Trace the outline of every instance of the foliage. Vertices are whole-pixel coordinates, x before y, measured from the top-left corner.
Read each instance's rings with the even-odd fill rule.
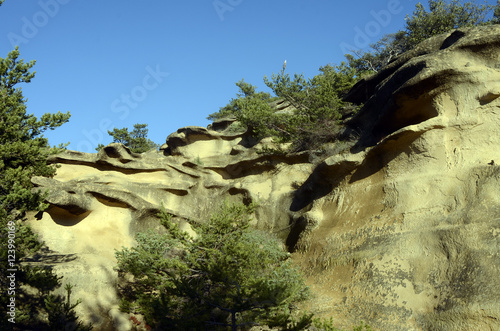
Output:
[[[469,27],[485,23],[485,18],[487,14],[493,7],[485,5],[479,5],[472,1],[462,3],[457,0],[453,0],[448,3],[443,0],[428,0],[429,11],[420,3],[417,4],[412,16],[406,18],[406,22],[405,50],[411,49],[422,41],[430,37],[455,29],[465,27]]]
[[[270,81],[267,77],[263,77],[267,86],[272,89],[277,96],[286,100],[297,109],[296,115],[305,118],[309,121],[316,121],[321,118],[327,118],[340,119],[342,116],[341,110],[344,105],[342,98],[354,84],[356,80],[356,72],[344,62],[337,66],[327,65],[319,68],[320,74],[316,75],[312,79],[306,80],[303,75],[295,74],[292,80],[289,74],[285,73],[285,67],[278,75],[273,74]]]
[[[345,118],[356,112],[358,108],[343,102],[343,98],[351,87],[360,79],[368,75],[379,71],[401,54],[413,48],[422,41],[435,35],[457,28],[500,22],[500,1],[494,6],[477,4],[473,1],[463,2],[456,0],[447,1],[441,0],[428,0],[428,11],[422,3],[417,4],[411,16],[407,16],[405,29],[389,34],[370,46],[370,51],[358,50],[346,55],[347,63],[342,63],[338,66],[327,65],[319,69],[320,73],[311,79],[306,79],[302,73],[291,75],[285,72],[286,64],[280,73],[264,78],[264,83],[274,92],[275,98],[264,92],[256,92],[256,88],[242,80],[235,84],[241,89],[238,95],[216,113],[209,115],[208,119],[213,120],[229,117],[235,117],[244,129],[248,129],[256,138],[273,137],[277,143],[292,142],[290,151],[315,150],[325,143],[337,140]],[[277,111],[269,103],[277,99],[286,100],[290,107]],[[493,9],[493,18],[489,21],[485,18]]]
[[[279,143],[292,142],[292,151],[299,151],[315,148],[325,142],[335,140],[340,129],[340,121],[353,112],[354,108],[350,108],[342,101],[343,97],[356,81],[356,71],[345,63],[338,66],[327,65],[319,69],[320,73],[311,79],[305,79],[303,75],[295,74],[293,78],[284,69],[278,74],[273,74],[270,79],[264,76],[264,82],[274,93],[277,97],[271,97],[268,93],[260,92],[255,92],[256,87],[247,83],[242,80],[236,84],[240,89],[236,99],[232,99],[229,104],[220,109],[218,113],[211,114],[208,118],[213,120],[231,116],[235,117],[244,128],[249,130],[256,138],[273,137]],[[271,102],[279,99],[285,100],[290,106],[286,109],[278,111],[272,107]]]
[[[235,110],[234,115],[239,122],[244,128],[249,130],[256,137],[261,138],[278,134],[274,127],[276,122],[279,121],[279,116],[274,111],[270,105],[266,100],[259,97],[251,96],[246,96],[233,100]]]
[[[29,71],[36,61],[25,63],[22,59],[18,60],[19,52],[17,48],[4,59],[0,57],[0,113],[1,117],[0,124],[0,209],[10,213],[14,208],[22,212],[29,210],[39,210],[43,209],[42,197],[38,194],[32,192],[31,176],[52,176],[56,169],[46,163],[47,156],[58,151],[58,149],[50,148],[47,139],[41,135],[48,129],[53,129],[67,122],[70,117],[70,113],[44,114],[39,120],[33,114],[26,114],[26,101],[17,85],[21,83],[29,83],[35,74]]]
[[[24,282],[32,287],[37,288],[40,294],[45,297],[52,291],[60,287],[61,285],[60,280],[64,277],[55,275],[52,268],[33,267],[25,268],[23,275]]]
[[[243,116],[243,112],[251,112],[249,104],[259,104],[259,101],[262,101],[262,105],[267,105],[269,101],[274,100],[269,93],[263,92],[256,92],[256,87],[246,82],[243,79],[236,83],[236,85],[239,89],[239,91],[236,95],[237,97],[230,100],[229,104],[224,107],[221,107],[219,111],[215,113],[210,114],[206,119],[212,120],[216,120],[226,118],[236,117],[237,118]]]
[[[235,84],[239,88],[239,92],[235,95],[238,97],[232,99],[225,107],[221,107],[218,112],[210,114],[206,119],[215,120],[226,118],[237,118],[239,127],[243,131],[247,130],[259,139],[269,136],[276,136],[280,133],[276,129],[277,124],[280,120],[280,116],[276,113],[269,103],[275,100],[269,93],[263,92],[256,92],[256,87],[246,82],[243,79]]]
[[[268,326],[272,328],[279,328],[283,331],[297,331],[306,330],[312,325],[314,318],[313,320],[314,313],[303,313],[298,319],[294,316],[293,316],[286,310],[276,312],[272,319],[268,321]]]
[[[500,24],[500,0],[497,0],[497,3],[495,7],[494,8],[493,12],[493,16],[490,22],[493,24]]]
[[[371,51],[367,52],[364,52],[360,50],[353,51],[354,55],[350,54],[345,55],[346,58],[350,67],[354,69],[357,73],[358,78],[362,78],[366,75],[377,72],[405,51],[404,47],[405,31],[398,31],[398,32],[386,35],[374,44],[370,45]]]
[[[303,313],[297,317],[285,312],[282,314],[276,314],[274,319],[267,325],[270,327],[277,327],[283,331],[299,331],[313,329],[311,330],[326,331],[341,331],[343,330],[334,326],[334,321],[332,317],[328,319],[314,317],[314,313]],[[372,328],[367,324],[362,321],[359,324],[352,327],[352,331],[372,331]]]
[[[60,286],[60,277],[54,274],[51,268],[34,267],[20,264],[23,258],[38,252],[42,246],[37,236],[23,221],[25,212],[31,210],[44,210],[47,206],[43,202],[44,194],[34,190],[30,179],[34,176],[53,176],[56,169],[45,162],[48,155],[59,151],[63,147],[51,148],[43,134],[46,130],[52,130],[68,121],[70,113],[43,114],[38,120],[34,115],[26,113],[26,103],[19,84],[28,83],[34,78],[35,73],[30,71],[36,61],[25,62],[19,58],[19,51],[17,47],[4,58],[0,58],[0,239],[2,243],[0,250],[1,263],[0,268],[0,284],[3,289],[9,289],[0,298],[2,317],[1,329],[7,329],[10,324],[7,319],[14,316],[6,314],[7,305],[12,297],[16,297],[15,323],[19,329],[44,329],[48,327],[47,322],[42,320],[40,314],[46,310],[43,299],[47,294]],[[36,290],[28,292],[27,287]]]
[[[319,330],[326,331],[339,331],[341,330],[333,326],[333,318],[327,319],[314,318],[312,322],[312,325]]]
[[[372,329],[369,325],[364,322],[360,322],[359,326],[353,327],[353,331],[372,331]]]
[[[372,73],[377,72],[386,65],[398,55],[410,50],[424,40],[436,35],[458,28],[468,27],[490,23],[496,23],[500,22],[500,1],[498,1],[493,14],[493,19],[487,22],[486,17],[493,7],[488,5],[478,5],[474,1],[464,2],[453,0],[448,3],[443,0],[428,0],[428,11],[422,3],[417,3],[414,11],[411,16],[407,15],[405,29],[385,36],[375,44],[370,45],[371,51],[364,52],[360,50],[346,55],[350,67],[354,68],[361,73]]]
[[[32,115],[26,114],[26,101],[17,85],[21,83],[29,83],[34,76],[30,71],[36,61],[25,63],[19,56],[18,47],[4,58],[0,58],[0,221],[0,237],[3,243],[7,243],[8,231],[9,227],[16,232],[14,246],[17,260],[38,250],[41,246],[36,235],[21,220],[23,213],[28,210],[42,210],[46,207],[43,201],[43,194],[32,191],[31,176],[52,176],[56,169],[46,164],[46,157],[58,149],[51,149],[46,138],[43,138],[42,133],[48,129],[53,129],[61,125],[69,119],[70,114],[44,114],[40,120]],[[1,263],[1,285],[7,284],[6,271],[7,263]],[[0,249],[0,255],[3,261],[7,261],[8,255],[7,245],[2,245]],[[7,297],[2,295],[2,306]]]
[[[273,127],[279,132],[278,137],[285,142],[292,142],[292,151],[314,149],[326,142],[336,140],[341,127],[341,120],[356,110],[348,106],[342,99],[357,80],[355,70],[343,62],[337,66],[327,65],[319,69],[320,73],[311,79],[306,80],[303,75],[294,74],[293,80],[284,68],[279,74],[273,74],[270,79],[264,77],[265,84],[279,97],[286,100],[292,107],[288,111],[278,114],[281,116],[279,121],[273,121],[277,124]]]
[[[147,138],[148,131],[147,124],[135,124],[133,130],[129,133],[128,128],[124,128],[120,129],[115,128],[111,131],[108,130],[108,134],[112,137],[114,143],[120,143],[129,148],[132,152],[137,153],[141,153],[149,151],[149,150],[158,148],[158,144],[154,143],[154,142]],[[104,147],[104,145],[100,144],[96,149],[98,151]]]
[[[137,247],[123,249],[116,253],[119,274],[130,273],[136,278],[122,290],[124,301],[122,307],[134,308],[144,314],[148,323],[164,329],[202,329],[206,327],[216,328],[229,326],[234,330],[241,326],[262,323],[272,319],[276,313],[285,310],[289,313],[290,305],[295,301],[304,299],[307,294],[307,290],[299,273],[291,264],[288,253],[284,251],[281,244],[275,238],[250,228],[250,214],[254,208],[238,204],[233,205],[225,204],[219,212],[213,214],[206,224],[196,224],[197,238],[192,238],[186,233],[181,231],[168,214],[162,212],[160,216],[167,233],[163,234],[151,231],[137,235]]]
[[[66,298],[61,296],[49,295],[45,300],[45,306],[48,313],[49,329],[54,331],[65,330],[82,331],[93,330],[92,325],[86,325],[80,321],[74,310],[81,302],[79,299],[75,304],[71,304],[71,294],[74,286],[70,284],[66,284],[65,288],[66,292]]]
[[[321,73],[306,81],[303,76],[295,74],[293,79],[283,70],[279,75],[272,75],[271,80],[264,78],[267,86],[272,89],[277,96],[286,100],[295,108],[288,114],[286,124],[282,130],[288,134],[283,137],[293,143],[293,150],[299,151],[318,148],[323,143],[336,140],[341,127],[341,120],[353,113],[355,109],[346,104],[342,99],[357,80],[355,70],[343,62],[337,66],[327,65],[318,69]]]

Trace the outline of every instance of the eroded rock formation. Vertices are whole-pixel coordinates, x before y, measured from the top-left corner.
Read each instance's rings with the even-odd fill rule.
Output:
[[[256,142],[244,134],[227,134],[225,129],[230,123],[216,123],[210,128],[186,127],[169,136],[161,152],[135,154],[118,144],[109,145],[95,155],[69,151],[52,157],[49,162],[61,165],[54,179],[36,178],[32,181],[39,188],[48,188],[50,209],[31,223],[51,250],[38,261],[55,264],[57,272],[76,285],[75,296],[84,299],[79,311],[105,328],[127,330],[128,318],[118,312],[115,292],[114,249],[132,245],[136,231],[158,226],[154,216],[162,205],[189,231],[186,218],[201,222],[224,199],[259,203],[255,218],[255,226],[278,234],[288,246],[295,261],[303,267],[314,295],[303,307],[325,317],[333,316],[338,327],[347,327],[363,319],[374,328],[384,330],[495,330],[500,327],[500,167],[500,25],[455,31],[429,39],[410,52],[401,56],[376,75],[357,84],[346,99],[366,105],[351,122],[346,133],[358,132],[359,140],[349,151],[328,157],[319,164],[311,163],[306,153],[287,156],[258,153],[269,141]]]

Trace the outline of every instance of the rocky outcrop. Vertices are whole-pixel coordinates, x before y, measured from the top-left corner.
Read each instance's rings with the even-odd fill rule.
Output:
[[[217,123],[209,128],[186,127],[169,136],[161,152],[135,154],[119,144],[108,145],[96,155],[68,151],[52,157],[49,162],[61,165],[55,178],[34,178],[37,189],[49,189],[47,201],[52,206],[32,225],[53,252],[73,257],[56,265],[57,272],[76,285],[75,296],[84,299],[79,311],[104,329],[129,329],[127,317],[118,312],[115,291],[114,250],[133,245],[134,234],[147,228],[158,228],[155,215],[162,206],[175,216],[183,228],[189,230],[188,219],[200,222],[224,199],[259,203],[254,220],[255,227],[276,233],[287,245],[295,262],[304,269],[314,297],[301,307],[324,317],[333,317],[337,327],[348,327],[362,319],[377,330],[500,330],[500,283],[496,282],[500,269],[500,110],[500,25],[456,31],[429,39],[412,51],[399,57],[380,73],[358,83],[346,98],[351,102],[364,103],[362,110],[352,119],[346,132],[358,132],[359,140],[351,150],[327,157],[320,163],[311,163],[307,154],[271,155],[261,152],[270,141],[254,142],[246,134],[230,134],[227,129],[233,120]]]
[[[55,268],[65,281],[77,284],[74,297],[82,298],[83,302],[77,308],[81,314],[94,322],[99,329],[129,329],[130,323],[127,316],[119,312],[116,293],[115,250],[133,245],[135,233],[151,228],[161,230],[156,216],[162,208],[174,216],[183,230],[192,231],[187,221],[203,222],[225,200],[260,204],[253,224],[257,227],[278,233],[285,239],[290,222],[291,213],[286,206],[290,205],[295,187],[311,173],[313,166],[309,162],[307,154],[285,156],[259,153],[266,144],[266,140],[257,144],[242,135],[228,135],[224,133],[197,127],[179,129],[167,139],[167,145],[159,152],[135,154],[120,144],[111,144],[95,154],[68,151],[50,157],[48,161],[59,166],[55,178],[36,177],[32,180],[37,190],[48,191],[47,201],[50,206],[39,220],[32,220],[32,225],[49,247],[48,255],[56,253],[62,256],[72,257],[70,262],[57,264]],[[48,260],[42,257],[40,261]]]
[[[358,82],[345,99],[350,102],[366,104],[364,109],[352,124],[363,134],[360,142],[364,145],[372,145],[393,132],[408,126],[421,123],[436,118],[432,125],[439,125],[439,119],[451,118],[465,108],[476,108],[494,101],[500,96],[499,74],[500,66],[498,51],[500,41],[497,25],[479,28],[458,30],[425,40],[413,50],[399,57],[376,75]],[[444,115],[444,111],[452,112]]]
[[[297,257],[311,272],[311,284],[317,291],[316,308],[343,320],[347,317],[352,321],[362,319],[383,330],[472,330],[500,328],[500,287],[494,279],[500,268],[499,242],[500,210],[500,168],[494,164],[500,157],[500,56],[500,26],[492,26],[468,30],[459,30],[427,40],[413,51],[402,56],[377,75],[358,83],[347,97],[349,101],[365,102],[365,106],[351,123],[351,128],[361,134],[358,144],[352,149],[353,153],[329,158],[318,167],[297,193],[297,208],[308,208],[308,223],[296,242]],[[309,191],[317,193],[312,199],[304,200]]]

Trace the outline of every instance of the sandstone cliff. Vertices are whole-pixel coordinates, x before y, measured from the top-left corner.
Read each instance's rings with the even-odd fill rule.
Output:
[[[269,141],[256,142],[244,134],[228,134],[224,129],[230,122],[215,123],[211,128],[185,127],[170,135],[161,152],[135,154],[118,144],[109,145],[96,155],[69,151],[52,157],[49,162],[61,165],[55,178],[33,178],[38,188],[48,188],[50,209],[30,222],[48,246],[46,254],[32,258],[30,263],[52,264],[64,280],[77,284],[73,296],[84,299],[79,311],[102,328],[128,330],[127,317],[118,312],[115,290],[114,250],[132,244],[135,232],[158,226],[154,215],[162,205],[189,231],[186,218],[202,222],[207,214],[224,199],[259,203],[254,222],[256,227],[277,233],[285,242],[297,264],[303,267],[314,297],[302,307],[324,317],[333,316],[338,327],[347,327],[363,319],[376,330],[500,330],[500,168],[500,59],[500,25],[455,31],[429,39],[412,51],[401,56],[376,75],[357,84],[347,97],[350,102],[366,104],[345,130],[345,136],[358,136],[356,144],[342,153],[329,156],[321,162],[311,162],[307,153],[284,156],[258,153]]]

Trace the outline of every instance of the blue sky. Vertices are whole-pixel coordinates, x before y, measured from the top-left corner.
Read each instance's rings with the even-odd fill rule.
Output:
[[[23,60],[37,60],[35,67],[36,76],[32,83],[21,86],[27,100],[28,112],[39,116],[45,112],[70,111],[72,115],[70,122],[45,135],[53,145],[70,142],[69,149],[92,153],[97,144],[112,142],[106,130],[125,127],[131,128],[136,123],[148,123],[150,139],[162,145],[169,134],[184,126],[209,124],[205,117],[226,104],[237,92],[236,82],[243,78],[264,91],[263,76],[280,70],[285,59],[289,73],[303,73],[307,78],[316,75],[320,66],[340,63],[347,47],[363,47],[378,40],[384,35],[403,28],[405,16],[413,11],[416,0],[386,0],[382,1],[354,0],[343,2],[327,0],[179,0],[117,1],[49,0],[31,1],[7,0],[0,9],[0,57],[5,57],[18,43]]]

